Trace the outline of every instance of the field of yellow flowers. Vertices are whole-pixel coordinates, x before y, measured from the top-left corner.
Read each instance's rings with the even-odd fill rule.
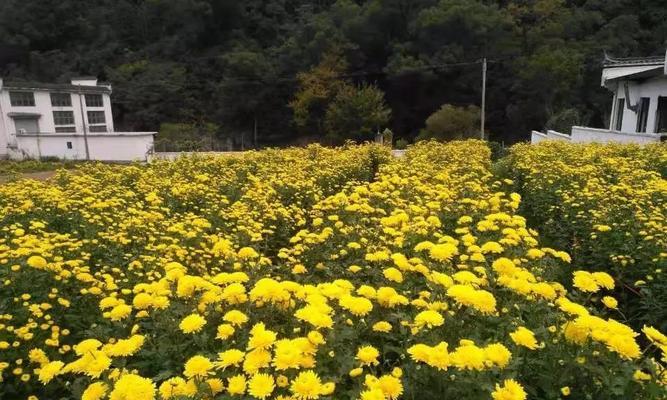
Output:
[[[166,400],[205,399],[519,400],[528,399],[662,399],[667,393],[667,341],[659,310],[651,309],[651,300],[630,298],[628,290],[665,299],[665,169],[667,162],[665,147],[559,147],[555,144],[516,148],[495,166],[484,141],[429,143],[413,145],[403,158],[392,158],[386,147],[366,145],[329,149],[321,147],[253,152],[231,157],[187,158],[141,166],[82,165],[75,173],[60,171],[50,182],[21,181],[0,186],[0,399]]]
[[[518,145],[514,147],[506,162],[510,163],[511,175],[523,197],[520,213],[527,218],[532,226],[537,226],[549,245],[568,250],[577,268],[588,270],[603,269],[613,276],[618,287],[614,292],[623,316],[636,328],[649,323],[663,331],[667,330],[667,235],[667,148],[664,144],[644,146],[630,145],[573,145],[557,142],[539,146]],[[569,271],[560,269],[554,279],[563,281]],[[604,297],[598,296],[605,307],[616,309],[616,302],[604,302]]]

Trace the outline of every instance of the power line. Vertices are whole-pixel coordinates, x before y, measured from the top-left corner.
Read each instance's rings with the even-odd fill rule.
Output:
[[[450,63],[429,64],[417,67],[402,69],[396,73],[393,73],[380,70],[376,71],[365,71],[361,70],[332,76],[333,79],[340,78],[349,78],[369,76],[387,75],[398,76],[417,72],[443,69],[462,66],[478,65],[484,63],[483,59],[473,61]],[[293,75],[282,75],[270,79],[237,77],[233,78],[223,78],[219,84],[224,86],[228,85],[230,86],[242,84],[273,84],[293,82],[299,81],[297,77]],[[498,63],[504,60],[487,60],[486,63]]]

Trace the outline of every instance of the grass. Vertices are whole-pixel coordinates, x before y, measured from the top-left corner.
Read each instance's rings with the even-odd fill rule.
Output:
[[[2,160],[0,163],[0,183],[11,181],[21,178],[25,174],[29,174],[54,171],[61,169],[73,169],[82,162],[80,161],[73,161],[29,160],[22,161]],[[43,179],[49,176],[45,176]]]

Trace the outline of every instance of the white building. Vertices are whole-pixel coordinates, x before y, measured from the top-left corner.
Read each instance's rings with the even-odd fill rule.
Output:
[[[553,131],[542,132],[532,131],[531,142],[534,143],[549,139],[576,142],[610,142],[643,143],[658,142],[667,138],[667,61],[665,56],[640,58],[626,58],[620,59],[605,57],[602,70],[601,85],[613,93],[610,123],[608,129],[601,129],[573,126],[569,135]]]
[[[70,80],[72,84],[51,84],[27,82],[4,82],[0,77],[0,158],[23,159],[37,159],[45,157],[55,157],[63,159],[121,161],[146,160],[153,147],[154,132],[118,132],[114,130],[110,99],[111,85],[98,83],[96,78],[83,77]]]

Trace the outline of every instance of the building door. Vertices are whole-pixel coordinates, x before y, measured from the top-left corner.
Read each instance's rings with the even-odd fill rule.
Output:
[[[650,98],[646,97],[641,97],[638,106],[637,117],[637,121],[636,132],[645,133],[647,128],[648,115],[648,111],[650,106]]]
[[[39,133],[38,118],[15,118],[14,123],[15,121],[16,132],[17,134],[24,133]]]
[[[661,97],[658,97],[658,101],[655,132],[658,133],[663,133],[667,132],[667,97]]]
[[[621,98],[617,100],[616,114],[615,119],[614,129],[617,131],[621,131],[622,127],[624,110],[625,106],[625,98]]]

